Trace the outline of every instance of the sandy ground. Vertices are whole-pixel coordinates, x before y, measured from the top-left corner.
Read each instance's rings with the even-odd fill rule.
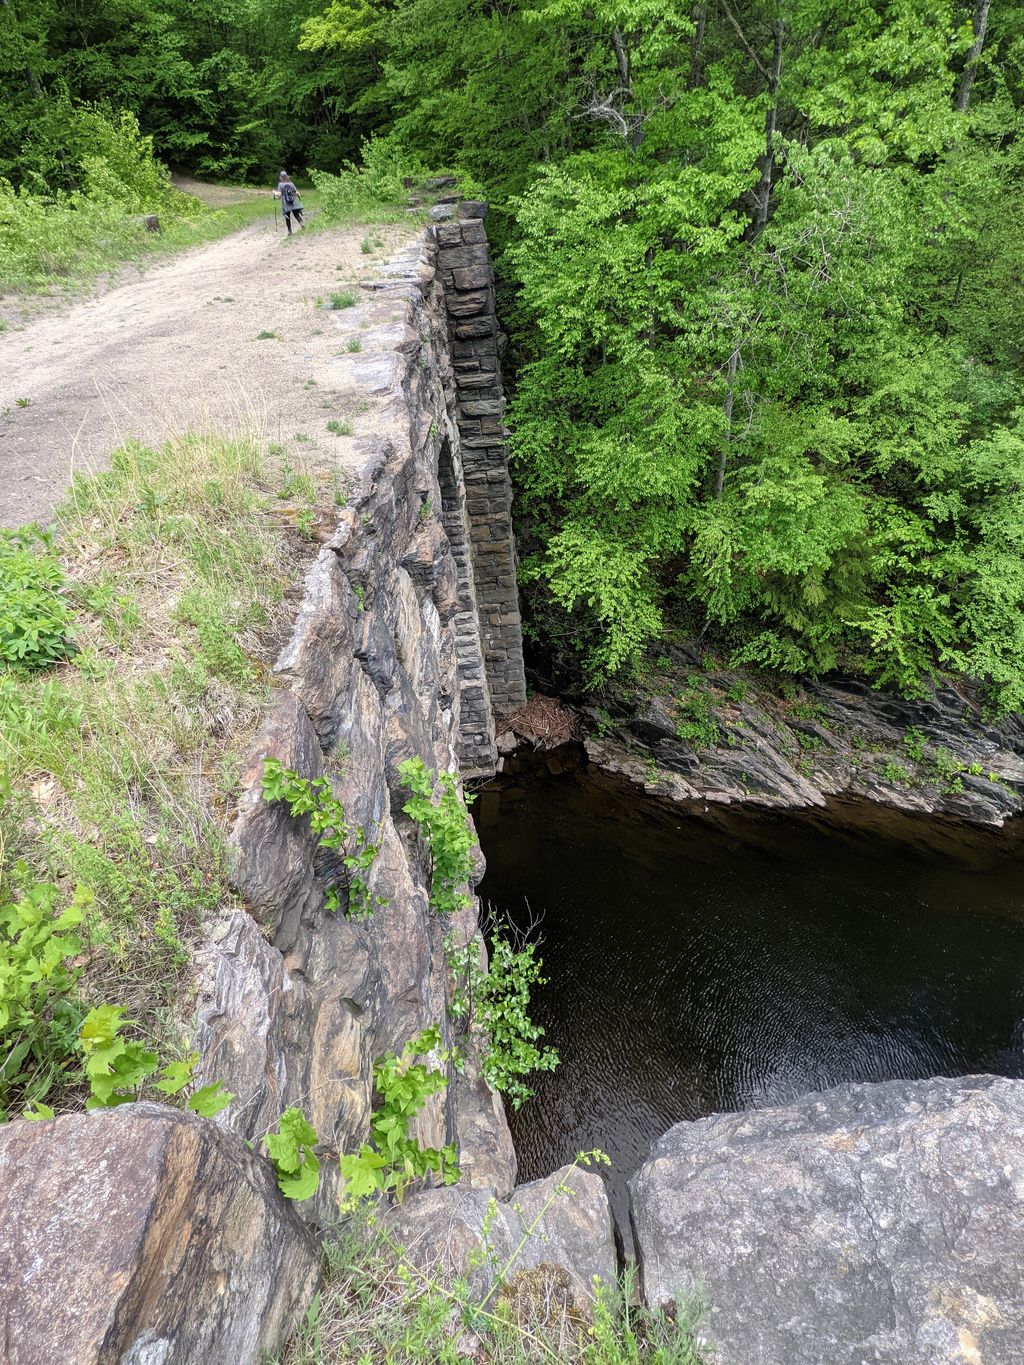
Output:
[[[172,432],[253,430],[282,444],[297,467],[306,459],[341,459],[347,441],[326,431],[329,419],[350,421],[355,437],[366,434],[367,413],[347,381],[353,357],[346,347],[366,324],[362,308],[335,310],[315,304],[378,272],[381,260],[415,235],[407,226],[325,230],[288,237],[268,219],[213,244],[191,250],[89,300],[60,306],[0,334],[0,526],[50,519],[74,472],[104,468],[115,448],[132,437],[152,446]],[[360,245],[367,237],[378,245],[366,255]]]

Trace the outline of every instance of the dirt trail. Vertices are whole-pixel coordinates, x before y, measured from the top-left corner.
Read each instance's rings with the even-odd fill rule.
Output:
[[[345,393],[347,343],[360,336],[361,308],[333,310],[315,304],[375,273],[382,258],[414,235],[406,226],[327,230],[286,238],[269,218],[216,243],[190,251],[92,299],[48,312],[0,335],[0,525],[14,526],[30,520],[48,521],[74,473],[105,467],[112,451],[131,437],[152,444],[185,429],[226,432],[252,427],[296,454],[342,456],[345,442],[325,430],[328,419],[350,419],[356,436],[361,435],[358,403]],[[367,235],[376,245],[369,256],[360,249]]]

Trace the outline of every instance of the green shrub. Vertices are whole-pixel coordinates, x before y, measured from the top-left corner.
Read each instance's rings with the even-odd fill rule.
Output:
[[[912,726],[905,731],[903,739],[904,748],[907,756],[911,761],[920,762],[925,756],[926,736],[920,728]]]
[[[521,1079],[535,1071],[552,1071],[560,1062],[554,1048],[538,1048],[537,1043],[545,1031],[531,1019],[529,1011],[532,986],[546,984],[540,973],[543,962],[536,957],[536,944],[528,944],[517,950],[505,936],[496,933],[491,940],[488,970],[481,969],[479,947],[475,940],[460,951],[450,937],[446,942],[446,957],[455,981],[450,1009],[452,1017],[481,1025],[486,1041],[482,1068],[488,1082],[508,1099],[516,1111],[534,1093]]]
[[[162,223],[195,216],[202,208],[194,201],[174,190],[167,171],[153,156],[152,139],[142,135],[134,115],[125,111],[113,118],[98,110],[67,103],[62,133],[64,165],[52,168],[50,180],[36,176],[33,189],[0,178],[0,284],[10,287],[39,287],[58,277],[90,273],[115,261],[158,246],[140,219],[142,213],[159,212]]]
[[[67,604],[65,575],[55,551],[52,535],[33,527],[26,527],[16,530],[0,530],[0,664],[22,668],[45,668],[67,657],[74,650],[69,638],[71,614]]]
[[[676,736],[695,749],[712,748],[720,742],[721,732],[712,707],[710,695],[698,677],[694,675],[688,679],[688,692],[678,699],[681,710],[676,729]]]
[[[0,1122],[11,1108],[24,1104],[37,1104],[48,1094],[58,1077],[75,1064],[75,1039],[81,1015],[74,993],[76,974],[67,961],[79,952],[82,944],[75,932],[91,902],[91,894],[79,886],[70,903],[58,912],[59,887],[48,883],[34,883],[13,903],[0,906]]]
[[[312,181],[321,196],[321,213],[325,221],[332,222],[379,218],[384,210],[402,205],[409,195],[403,180],[424,175],[423,163],[403,149],[396,139],[385,136],[374,136],[363,143],[361,151],[363,164],[360,168],[347,161],[338,174],[315,170],[310,172]]]
[[[449,914],[468,907],[472,901],[461,889],[469,882],[474,870],[472,851],[476,842],[466,807],[472,796],[463,801],[458,792],[458,779],[455,773],[438,774],[438,792],[435,804],[434,777],[421,758],[406,759],[399,767],[399,774],[412,795],[402,810],[415,821],[426,841],[432,857],[432,876],[430,904],[439,914]]]

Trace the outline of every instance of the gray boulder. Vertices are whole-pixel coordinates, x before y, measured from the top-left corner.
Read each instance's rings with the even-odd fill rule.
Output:
[[[7,1365],[199,1365],[216,1362],[255,1365],[279,1349],[310,1301],[318,1278],[318,1248],[292,1206],[279,1194],[272,1168],[225,1128],[193,1115],[146,1103],[37,1123],[15,1122],[0,1128],[0,1359]]]
[[[849,1086],[805,1097],[785,1108],[725,1115],[677,1125],[655,1144],[651,1157],[631,1182],[632,1215],[646,1301],[654,1306],[702,1288],[711,1308],[704,1327],[722,1365],[941,1365],[1021,1365],[1024,1360],[1024,1081],[971,1077]]]
[[[558,1279],[567,1279],[578,1302],[584,1304],[593,1296],[595,1275],[606,1284],[614,1283],[617,1267],[613,1223],[604,1181],[592,1172],[564,1167],[544,1179],[518,1186],[508,1202],[495,1202],[492,1191],[459,1185],[413,1195],[386,1215],[385,1222],[390,1236],[402,1246],[412,1263],[444,1280],[466,1275],[477,1299],[488,1294],[497,1272],[508,1264],[524,1233],[541,1215],[534,1231],[509,1267],[507,1278],[542,1267],[559,1271]]]

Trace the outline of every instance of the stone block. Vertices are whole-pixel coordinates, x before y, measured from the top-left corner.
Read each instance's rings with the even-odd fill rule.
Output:
[[[483,221],[477,220],[467,220],[462,223],[463,233],[463,241],[468,244],[480,244],[486,246],[487,242],[486,230]]]
[[[438,268],[442,271],[458,268],[471,267],[487,261],[487,251],[486,246],[469,245],[441,247],[438,253]]]
[[[278,1192],[272,1168],[223,1126],[181,1111],[146,1103],[37,1123],[15,1122],[0,1129],[0,1314],[5,1365],[199,1365],[199,1361],[253,1365],[276,1353],[311,1299],[318,1277],[318,1249],[297,1213]]]
[[[438,246],[443,249],[439,255],[439,264],[443,265],[440,257],[444,249],[461,246],[463,241],[463,228],[461,222],[452,224],[439,224],[435,229],[435,235]]]
[[[469,401],[463,401],[460,405],[460,413],[468,417],[485,416],[500,416],[504,410],[504,403],[500,400],[490,400],[474,399]]]
[[[459,218],[465,220],[479,220],[482,227],[482,221],[486,218],[489,205],[484,201],[464,201],[458,204],[458,210]]]
[[[489,291],[485,289],[459,294],[449,294],[447,301],[447,309],[450,316],[460,318],[469,317],[490,309],[492,305]]]
[[[453,270],[452,274],[455,287],[460,290],[471,290],[487,288],[491,282],[492,273],[490,267],[484,263],[470,267],[464,267]]]
[[[472,318],[460,321],[455,324],[455,335],[464,339],[492,336],[497,331],[497,324],[493,315],[476,318]]]

